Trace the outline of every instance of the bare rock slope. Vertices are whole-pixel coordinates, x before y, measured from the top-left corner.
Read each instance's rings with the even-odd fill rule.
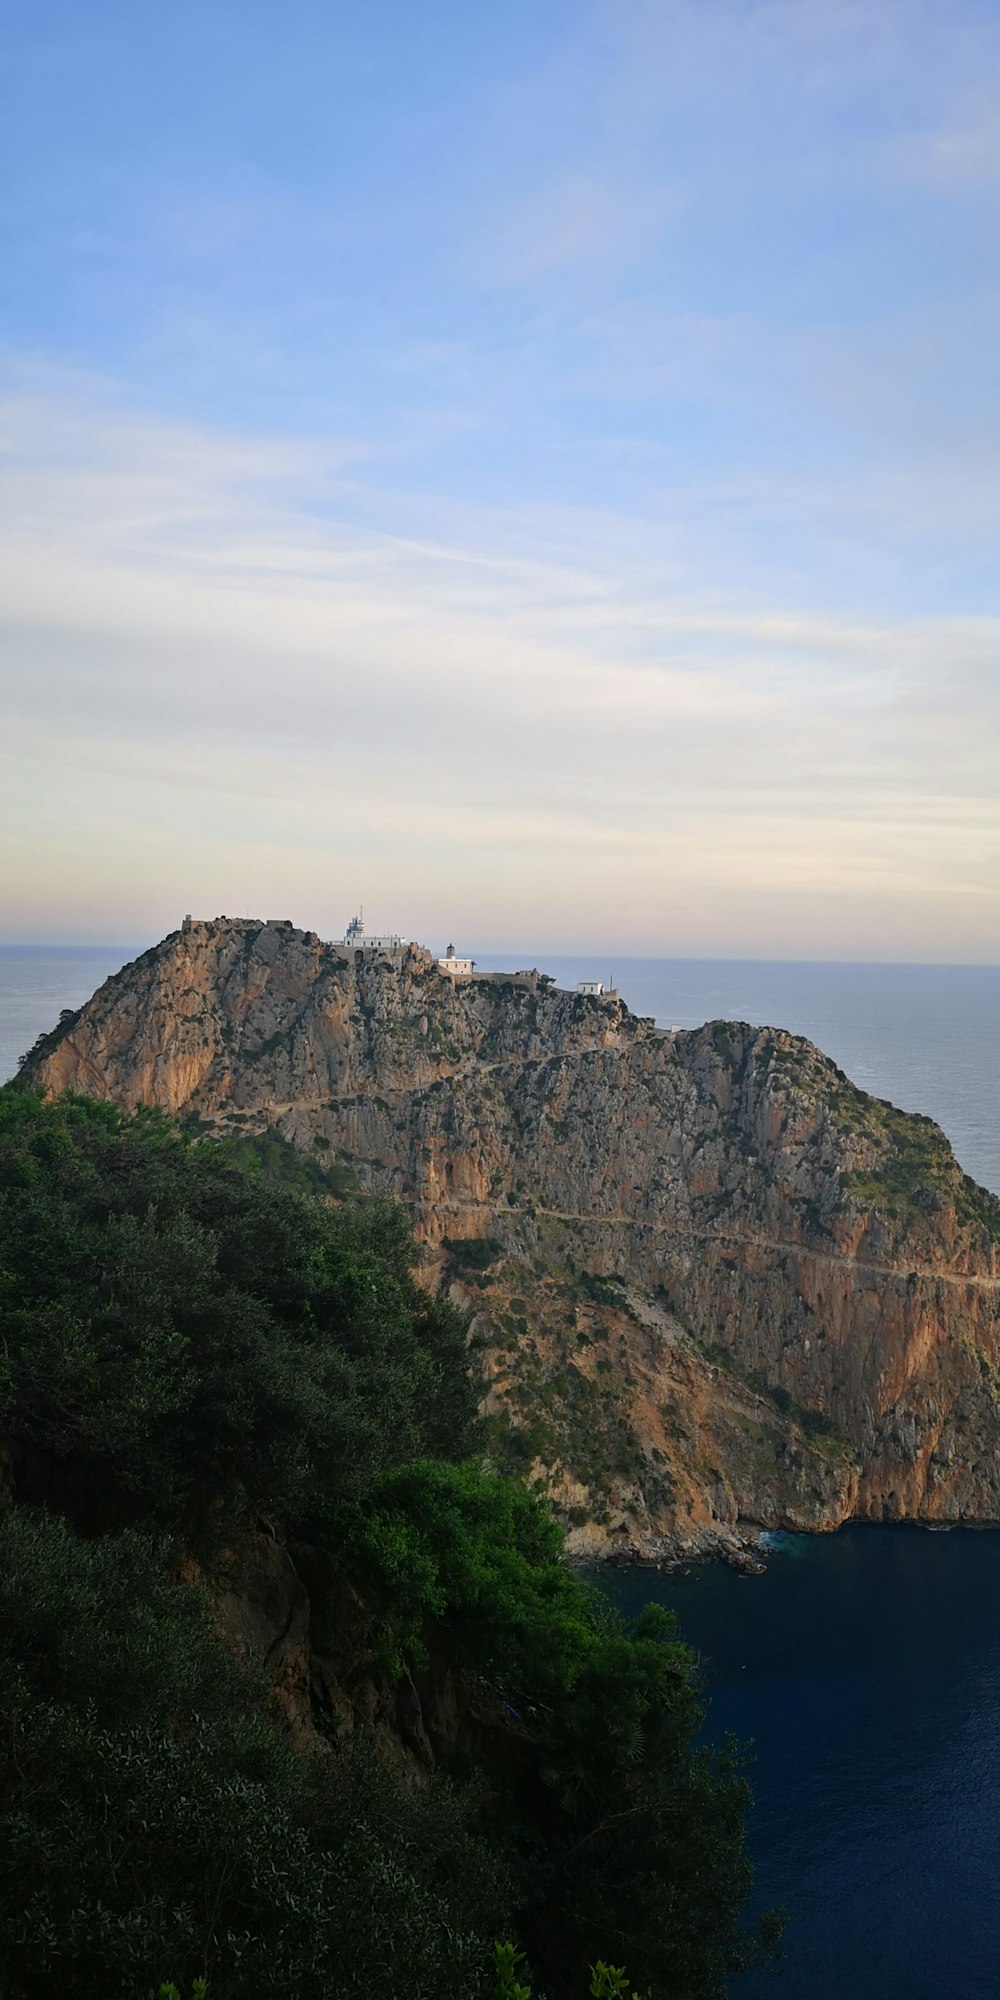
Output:
[[[391,1192],[410,1205],[432,1277],[445,1278],[468,1307],[496,1438],[554,1493],[578,1552],[668,1552],[736,1543],[748,1525],[829,1528],[847,1518],[1000,1521],[1000,1202],[962,1175],[939,1128],[861,1093],[811,1044],[780,1031],[723,1023],[666,1035],[613,999],[566,994],[535,974],[452,983],[420,946],[392,958],[345,954],[288,924],[225,919],[188,925],[118,974],[26,1058],[26,1075],[47,1088],[158,1104],[220,1135],[278,1133],[326,1171],[330,1187]]]

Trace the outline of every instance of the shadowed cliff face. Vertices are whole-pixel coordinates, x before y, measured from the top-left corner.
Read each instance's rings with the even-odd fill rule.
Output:
[[[747,1523],[827,1528],[848,1517],[1000,1520],[1000,1203],[962,1176],[939,1129],[860,1093],[812,1045],[779,1031],[722,1023],[667,1036],[614,1001],[561,993],[536,976],[451,983],[419,946],[389,958],[351,957],[288,925],[222,919],[189,926],[122,971],[32,1053],[26,1074],[44,1086],[161,1105],[222,1135],[278,1133],[331,1172],[331,1185],[392,1192],[410,1205],[432,1277],[447,1278],[467,1305],[496,1437],[551,1487],[578,1550],[711,1544]]]

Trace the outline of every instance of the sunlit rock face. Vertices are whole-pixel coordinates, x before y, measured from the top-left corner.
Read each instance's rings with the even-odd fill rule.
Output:
[[[963,1177],[939,1129],[863,1095],[811,1044],[777,1030],[722,1023],[665,1035],[613,997],[564,993],[536,974],[452,981],[426,950],[348,954],[289,924],[224,919],[189,924],[121,972],[32,1052],[25,1073],[44,1087],[156,1104],[219,1135],[278,1133],[325,1170],[330,1189],[389,1192],[407,1203],[426,1251],[428,1281],[445,1280],[468,1309],[494,1440],[551,1490],[578,1552],[666,1551],[736,1540],[748,1525],[830,1528],[847,1517],[1000,1521],[1000,1203]]]

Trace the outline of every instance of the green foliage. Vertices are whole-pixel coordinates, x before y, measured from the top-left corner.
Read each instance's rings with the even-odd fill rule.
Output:
[[[643,1478],[649,1484],[649,1466],[634,1437],[622,1385],[602,1356],[596,1377],[586,1374],[568,1354],[554,1361],[533,1351],[534,1344],[522,1339],[511,1354],[508,1396],[517,1421],[511,1426],[495,1419],[492,1426],[494,1446],[511,1465],[524,1468],[537,1458],[549,1465],[560,1463],[592,1491],[596,1512],[600,1495],[618,1481]]]
[[[941,1206],[954,1205],[959,1221],[996,1241],[1000,1240],[1000,1199],[961,1172],[943,1131],[927,1116],[903,1112],[886,1101],[867,1096],[843,1079],[828,1092],[828,1100],[842,1128],[852,1135],[867,1140],[878,1156],[868,1168],[841,1175],[841,1194],[852,1204],[872,1208],[907,1229],[919,1228]]]
[[[853,1457],[852,1448],[829,1416],[817,1408],[800,1404],[783,1385],[770,1383],[764,1374],[742,1365],[732,1349],[718,1343],[695,1343],[706,1358],[734,1378],[768,1399],[781,1414],[787,1416],[806,1437],[829,1457],[837,1459]]]
[[[7,2000],[129,2000],[208,1979],[211,2000],[397,2000],[485,2000],[494,1976],[491,1940],[514,1932],[549,2000],[576,2000],[591,1970],[592,1994],[624,2000],[623,1974],[597,1954],[625,1959],[651,2000],[721,2000],[728,1975],[767,1954],[768,1929],[746,1937],[738,1924],[749,1881],[742,1826],[746,1790],[738,1753],[700,1751],[692,1662],[666,1615],[652,1607],[629,1632],[565,1565],[553,1516],[516,1482],[485,1472],[468,1457],[477,1435],[461,1319],[415,1286],[406,1217],[384,1203],[339,1210],[243,1167],[228,1150],[184,1137],[163,1117],[70,1097],[50,1105],[21,1086],[0,1091],[0,1292],[5,1348],[3,1425],[20,1500],[42,1497],[74,1526],[15,1505],[0,1519],[0,1989]],[[406,1787],[365,1747],[294,1754],[273,1720],[266,1689],[223,1650],[199,1592],[169,1580],[185,1550],[212,1556],[260,1515],[322,1575],[312,1607],[314,1630],[349,1604],[353,1650],[344,1671],[393,1714],[392,1674],[412,1672],[430,1712],[442,1676],[468,1717],[452,1778]]]
[[[303,1153],[273,1127],[261,1134],[247,1133],[225,1140],[227,1155],[235,1163],[251,1168],[258,1165],[270,1181],[294,1188],[300,1192],[341,1197],[356,1192],[357,1180],[354,1170],[345,1163],[329,1159],[330,1142],[320,1135],[314,1138],[313,1145],[322,1157]]]
[[[623,1968],[608,1965],[599,1960],[592,1972],[590,1991],[591,2000],[640,2000],[640,1995],[629,1991],[630,1983]]]
[[[519,1974],[524,1962],[524,1954],[518,1951],[513,1944],[506,1942],[495,1947],[495,1970],[496,1982],[493,2000],[533,2000],[531,1988],[521,1982]],[[609,1965],[600,1960],[592,1967],[588,1992],[592,2000],[640,2000],[640,1996],[630,1989],[630,1983],[623,1968]]]
[[[624,1279],[615,1274],[598,1274],[582,1271],[575,1276],[575,1287],[586,1297],[594,1302],[607,1305],[620,1310],[628,1310],[627,1288]]]
[[[524,1955],[510,1941],[496,1944],[494,1961],[496,1981],[494,2000],[532,2000],[531,1988],[520,1982],[519,1972],[524,1962]]]
[[[546,1507],[514,1483],[467,1466],[422,1463],[388,1473],[375,1485],[366,1509],[344,1512],[327,1524],[345,1565],[366,1587],[380,1630],[416,1669],[439,1653],[446,1634],[449,1652],[488,1687],[512,1731],[530,1731],[538,1749],[526,1772],[511,1758],[507,1802],[515,1852],[531,1855],[519,1892],[522,1933],[549,1991],[569,1991],[601,1949],[620,1944],[653,1995],[683,1992],[694,2000],[721,2000],[728,1974],[767,1958],[772,1934],[766,1926],[752,1937],[740,1933],[736,1920],[751,1883],[741,1826],[748,1795],[740,1753],[732,1743],[718,1754],[693,1747],[703,1714],[693,1686],[691,1654],[678,1640],[673,1616],[652,1604],[629,1631],[562,1561],[560,1532]]]
[[[327,2000],[331,1991],[354,2000],[433,2000],[485,1991],[489,1939],[509,1912],[500,1860],[469,1832],[458,1798],[442,1785],[408,1796],[368,1757],[298,1759],[268,1717],[261,1688],[225,1653],[197,1591],[163,1582],[162,1549],[135,1533],[84,1542],[44,1515],[11,1508],[0,1524],[0,1987],[9,2000],[96,2000],[107,1993],[147,1994],[167,1971],[177,1987],[207,1976],[212,2000]]]
[[[604,1603],[561,1563],[562,1531],[546,1507],[516,1481],[484,1474],[474,1466],[427,1461],[395,1469],[376,1482],[365,1506],[331,1516],[326,1532],[350,1574],[363,1581],[370,1604],[411,1664],[423,1664],[428,1619],[447,1620],[450,1637],[463,1664],[495,1677],[510,1695],[550,1700],[569,1689]]]
[[[143,1109],[130,1118],[111,1105],[71,1096],[46,1105],[36,1093],[15,1087],[0,1091],[0,1291],[6,1348],[5,1430],[18,1444],[57,1461],[113,1520],[115,1504],[195,1531],[252,1496],[252,1506],[290,1525],[304,1522],[316,1494],[358,1494],[382,1468],[428,1451],[444,1455],[469,1449],[475,1417],[461,1319],[444,1301],[432,1301],[411,1278],[412,1242],[404,1214],[383,1204],[336,1210],[241,1168],[224,1148],[184,1139],[161,1114]]]
[[[485,1270],[504,1255],[503,1245],[496,1239],[488,1237],[470,1237],[466,1238],[444,1238],[443,1245],[453,1256],[458,1268],[472,1272]]]

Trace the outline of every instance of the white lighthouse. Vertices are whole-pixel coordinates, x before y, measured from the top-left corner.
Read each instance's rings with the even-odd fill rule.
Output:
[[[444,957],[437,958],[438,969],[453,980],[472,977],[475,969],[475,961],[470,958],[457,956],[454,944],[450,943]]]

